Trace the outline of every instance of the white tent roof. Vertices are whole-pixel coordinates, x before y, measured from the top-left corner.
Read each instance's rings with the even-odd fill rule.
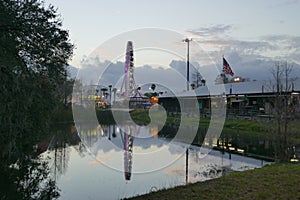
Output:
[[[194,90],[187,91],[173,94],[171,93],[165,93],[159,97],[164,98],[169,98],[177,96],[177,97],[202,96],[219,95],[224,94],[228,95],[232,94],[233,95],[254,94],[272,93],[276,91],[276,85],[274,82],[268,81],[254,81],[250,82],[246,82],[232,83],[222,84],[203,86],[199,87]],[[295,91],[300,92],[300,79],[296,79],[295,81],[290,81],[290,85],[289,86],[288,91]],[[283,88],[285,88],[285,84],[283,84]]]

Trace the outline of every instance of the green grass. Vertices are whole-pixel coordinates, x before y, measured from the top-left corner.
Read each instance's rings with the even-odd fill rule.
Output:
[[[204,182],[200,182],[183,186],[179,186],[171,189],[163,190],[156,192],[132,198],[130,199],[136,200],[149,199],[147,200],[162,199],[180,199],[184,200],[191,199],[223,199],[221,200],[231,199],[300,199],[300,165],[296,164],[274,164],[276,165],[271,165],[258,169],[239,172],[234,172],[225,176]]]

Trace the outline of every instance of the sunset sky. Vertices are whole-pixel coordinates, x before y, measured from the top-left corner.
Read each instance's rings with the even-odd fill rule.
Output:
[[[112,37],[127,31],[131,31],[135,29],[153,27],[174,30],[186,36],[196,38],[205,37],[199,40],[202,42],[206,39],[210,40],[209,42],[215,44],[216,50],[220,51],[227,47],[226,45],[235,44],[235,49],[240,48],[245,49],[244,45],[251,42],[251,47],[248,46],[247,52],[250,54],[258,53],[257,48],[270,50],[268,56],[278,56],[278,51],[283,51],[287,59],[299,62],[300,56],[300,28],[298,24],[298,19],[300,19],[300,1],[296,0],[249,0],[245,1],[233,0],[223,1],[217,0],[207,1],[201,0],[179,1],[164,0],[140,1],[136,0],[128,1],[78,0],[45,0],[46,4],[50,3],[56,6],[63,19],[63,27],[69,30],[71,39],[77,47],[71,64],[78,67],[84,55],[87,56],[96,48],[104,42]],[[268,46],[270,42],[273,42],[274,47]]]
[[[63,21],[63,28],[69,30],[71,40],[76,46],[70,65],[81,69],[78,77],[88,83],[94,83],[101,79],[107,84],[111,84],[115,80],[122,82],[124,71],[125,52],[127,40],[132,40],[134,45],[135,79],[137,84],[148,82],[168,83],[170,87],[175,87],[179,90],[183,90],[186,74],[186,55],[187,45],[181,40],[187,37],[194,39],[190,45],[190,60],[205,79],[213,82],[222,69],[222,55],[227,59],[235,75],[254,80],[268,80],[272,77],[270,72],[274,65],[275,61],[286,61],[294,66],[294,77],[300,77],[300,29],[298,21],[300,17],[300,0],[248,0],[244,1],[234,0],[223,1],[219,0],[191,0],[185,1],[173,0],[133,1],[73,0],[45,0],[46,5],[51,4],[56,7]],[[110,65],[107,61],[114,63]]]

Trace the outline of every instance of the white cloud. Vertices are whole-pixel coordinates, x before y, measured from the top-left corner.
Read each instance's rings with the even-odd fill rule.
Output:
[[[77,78],[82,80],[86,84],[99,84],[105,86],[112,85],[119,88],[121,87],[124,77],[125,70],[124,68],[125,64],[122,62],[118,62],[114,63],[107,61],[102,62],[97,59],[93,58],[89,58],[82,62],[82,66],[79,71]],[[185,76],[181,73],[186,69],[184,61],[177,61],[183,64],[182,68],[178,65],[178,69],[170,67],[169,68],[157,67],[153,67],[149,65],[138,66],[134,68],[135,81],[136,85],[145,85],[154,83],[159,84],[170,90],[175,91],[181,91],[186,88],[186,83]]]
[[[186,31],[196,36],[209,37],[217,35],[224,34],[227,32],[230,32],[233,28],[233,26],[232,25],[228,25],[220,24],[218,25],[214,25],[207,27],[203,27],[196,29],[188,31]]]
[[[217,75],[221,72],[222,66],[222,54],[226,57],[236,75],[247,78],[259,80],[264,79],[270,79],[270,70],[274,65],[274,60],[285,60],[293,64],[295,73],[300,77],[300,37],[288,35],[270,35],[262,36],[258,38],[250,40],[242,40],[228,37],[225,33],[229,32],[233,29],[233,25],[217,25],[209,27],[201,28],[188,32],[196,37],[198,36],[203,38],[201,40],[193,39],[202,47],[203,51],[199,52],[192,51],[196,49],[191,42],[190,61],[190,82],[192,82],[192,72],[198,69],[207,81],[213,81]],[[151,63],[135,67],[135,80],[136,84],[145,85],[151,83],[158,83],[165,86],[170,89],[180,91],[184,90],[186,86],[186,61],[173,59],[168,66],[159,67],[155,66],[151,66]],[[113,85],[122,82],[124,73],[124,62],[100,61],[99,56],[86,58],[81,64],[81,68],[78,77],[82,79],[87,84],[94,84],[99,83],[103,85]]]
[[[214,26],[201,28],[193,30],[187,31],[194,36],[196,41],[203,47],[205,51],[210,52],[217,52],[215,51],[223,52],[223,54],[227,54],[232,51],[238,51],[242,55],[246,56],[250,55],[254,55],[259,58],[272,59],[280,59],[287,60],[293,62],[300,63],[300,44],[300,36],[282,35],[269,35],[263,36],[249,40],[240,40],[235,38],[229,37],[225,34],[233,29],[233,25],[216,25]],[[202,39],[197,39],[199,37]]]
[[[292,6],[296,4],[299,4],[300,2],[300,0],[285,0],[287,1],[283,1],[279,3],[273,5],[272,7],[277,7]]]
[[[222,67],[222,55],[224,55],[231,64],[235,74],[252,79],[269,79],[270,69],[274,66],[274,62],[280,60],[287,61],[293,65],[295,73],[300,77],[300,71],[299,67],[300,61],[300,36],[284,35],[267,35],[247,40],[243,40],[227,36],[235,27],[231,25],[214,25],[216,26],[206,27],[188,31],[188,33],[193,35],[198,43],[216,63],[220,71]],[[205,59],[202,54],[195,52],[194,57],[202,58],[198,60],[204,68],[214,67],[211,64],[207,64]],[[286,4],[294,3],[298,3],[298,1],[287,1]]]

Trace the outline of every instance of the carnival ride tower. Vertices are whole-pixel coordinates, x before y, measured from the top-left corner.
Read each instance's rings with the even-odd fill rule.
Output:
[[[124,89],[123,96],[125,99],[129,99],[130,97],[134,95],[135,90],[134,71],[134,62],[133,49],[133,45],[132,41],[128,41],[127,44],[125,60],[125,74],[121,90],[122,91],[124,85]]]

